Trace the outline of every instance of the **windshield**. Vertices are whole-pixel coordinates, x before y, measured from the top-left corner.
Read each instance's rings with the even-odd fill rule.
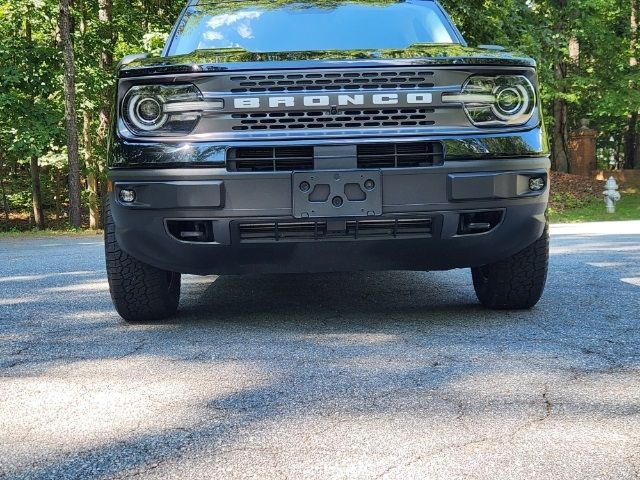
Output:
[[[241,48],[250,52],[404,49],[415,44],[447,44],[458,43],[454,30],[437,5],[432,2],[415,0],[401,1],[370,0],[360,1],[354,0],[350,2],[321,1],[309,2],[290,2],[232,1],[197,5],[189,7],[180,21],[168,51],[168,55],[181,55],[204,49]]]

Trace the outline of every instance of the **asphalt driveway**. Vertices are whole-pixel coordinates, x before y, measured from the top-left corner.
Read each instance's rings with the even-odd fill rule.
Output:
[[[102,243],[100,237],[0,238],[0,478],[255,478],[604,479],[640,479],[640,222],[554,227],[552,238],[552,263],[548,289],[539,306],[528,312],[490,312],[477,306],[469,272],[391,273],[185,278],[180,317],[169,323],[131,326],[121,322],[111,308],[103,264]]]

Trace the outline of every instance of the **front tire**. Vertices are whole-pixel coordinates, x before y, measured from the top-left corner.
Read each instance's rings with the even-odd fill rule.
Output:
[[[181,283],[181,274],[165,271],[144,263],[129,255],[120,248],[115,235],[115,227],[111,213],[110,206],[107,200],[105,211],[105,242],[106,264],[108,280],[112,301],[119,315],[128,322],[145,322],[165,319],[177,313],[179,303]]]
[[[536,305],[542,296],[547,279],[549,256],[549,234],[547,225],[542,236],[534,243],[520,252],[508,258],[489,265],[472,269],[473,282],[476,294],[480,302],[487,308],[503,310],[508,309],[529,309]]]

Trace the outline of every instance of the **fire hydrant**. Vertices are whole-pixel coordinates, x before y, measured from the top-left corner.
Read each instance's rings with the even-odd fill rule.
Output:
[[[621,195],[618,191],[619,187],[614,177],[612,175],[607,181],[605,185],[605,189],[603,193],[606,207],[608,213],[615,213],[615,204],[621,199]]]

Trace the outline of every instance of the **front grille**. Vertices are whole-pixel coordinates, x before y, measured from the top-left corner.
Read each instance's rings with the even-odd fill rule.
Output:
[[[333,114],[329,112],[315,111],[306,111],[234,114],[230,117],[239,120],[237,125],[231,128],[236,131],[264,130],[321,129],[368,128],[381,127],[387,128],[432,126],[436,123],[428,117],[434,113],[435,109],[367,109],[365,110],[347,110]]]
[[[305,146],[301,147],[246,147],[229,149],[228,154],[227,168],[229,171],[244,172],[254,172],[312,170],[314,166],[314,150],[312,146]]]
[[[315,72],[279,74],[238,75],[230,77],[231,93],[262,92],[347,91],[356,90],[430,88],[434,86],[434,71],[418,71],[414,69],[406,70],[391,70],[378,71],[374,70],[338,72]]]
[[[403,168],[426,167],[437,165],[442,165],[444,161],[444,152],[442,144],[438,142],[413,142],[409,143],[384,143],[362,144],[357,146],[357,160],[358,168]]]
[[[442,165],[444,161],[444,150],[441,142],[400,142],[398,143],[377,143],[357,145],[357,167],[362,169],[407,168],[428,167]],[[227,153],[227,170],[235,172],[263,172],[311,170],[315,169],[314,160],[314,146],[302,146],[300,147],[241,147],[229,149]]]
[[[340,69],[309,69],[239,72],[220,72],[196,83],[206,98],[223,99],[224,108],[218,111],[211,111],[204,115],[194,131],[193,136],[215,135],[216,139],[249,139],[268,138],[272,139],[315,138],[321,135],[325,138],[360,137],[367,135],[398,135],[404,133],[408,135],[433,134],[449,127],[470,129],[468,117],[460,105],[441,103],[441,92],[458,90],[469,75],[467,70],[406,65],[399,67],[361,67],[356,61],[353,66]]]
[[[351,220],[330,222],[324,221],[311,221],[297,222],[293,221],[240,223],[237,227],[238,235],[241,243],[305,242],[312,241],[365,240],[377,239],[381,240],[399,238],[430,238],[432,231],[433,220],[429,217],[418,217],[414,218],[374,219]]]

